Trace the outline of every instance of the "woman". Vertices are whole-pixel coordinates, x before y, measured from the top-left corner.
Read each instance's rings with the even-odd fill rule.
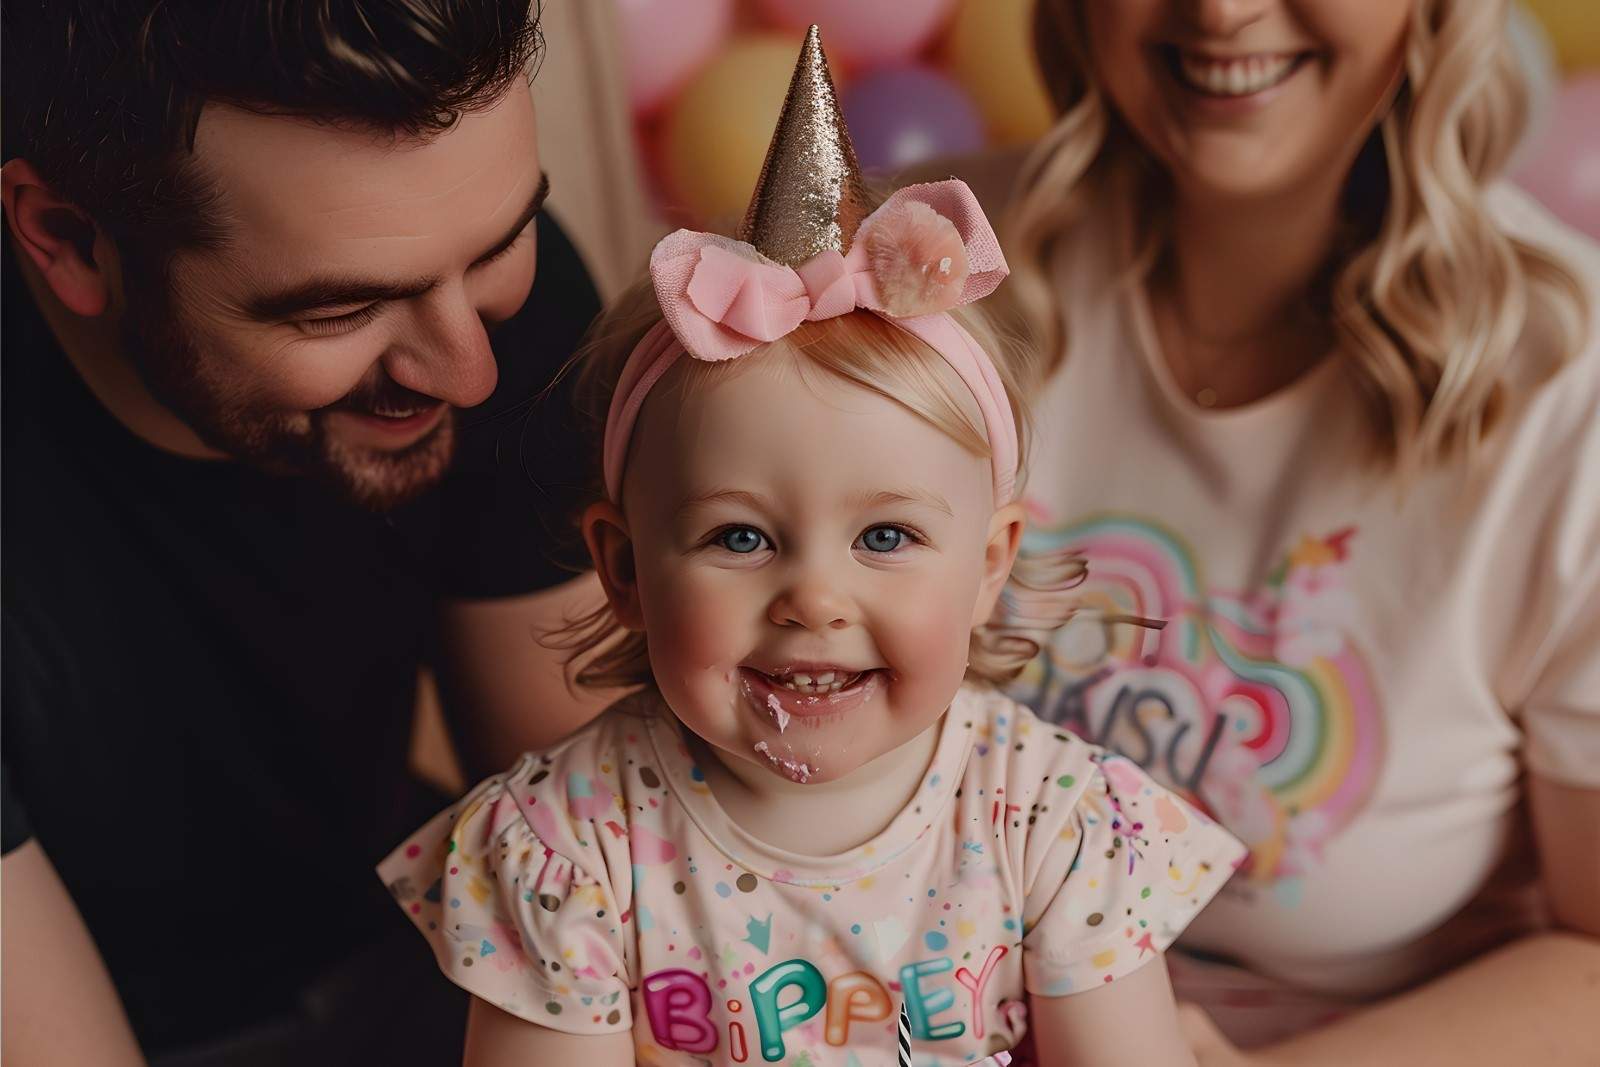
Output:
[[[1017,296],[1045,342],[1031,498],[1036,547],[1072,545],[1088,555],[1088,599],[1112,616],[1162,616],[1165,631],[1082,620],[1059,635],[1018,690],[1041,713],[1123,753],[1203,803],[1252,847],[1252,859],[1186,935],[1172,966],[1201,1064],[1500,1063],[1536,1048],[1542,1064],[1594,1063],[1600,1028],[1600,500],[1600,353],[1594,311],[1600,255],[1496,179],[1519,132],[1523,99],[1507,39],[1504,0],[1039,0],[1036,44],[1061,120],[1019,168],[970,178],[992,190],[1011,185],[1009,248]]]

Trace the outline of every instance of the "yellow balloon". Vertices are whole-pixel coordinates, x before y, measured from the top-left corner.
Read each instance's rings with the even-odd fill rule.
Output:
[[[991,140],[997,144],[1015,144],[1038,138],[1051,126],[1054,116],[1032,48],[1032,22],[1035,0],[961,0],[949,31],[947,50],[950,71],[969,92],[986,120]]]
[[[1567,73],[1600,67],[1600,5],[1593,0],[1524,0],[1524,5],[1541,23],[1555,50],[1559,64]]]
[[[663,175],[673,195],[702,224],[727,232],[741,219],[753,193],[799,54],[801,41],[791,36],[754,34],[737,37],[691,81],[669,110],[662,130],[661,159]]]

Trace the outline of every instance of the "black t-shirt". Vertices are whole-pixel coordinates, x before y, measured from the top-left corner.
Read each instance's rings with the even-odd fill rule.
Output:
[[[54,341],[6,252],[3,317],[3,850],[37,836],[82,913],[147,1052],[235,1031],[289,1006],[302,983],[403,923],[371,865],[440,804],[405,769],[417,679],[438,598],[520,595],[564,581],[575,560],[556,551],[564,488],[576,483],[567,405],[559,394],[534,402],[599,308],[580,258],[552,220],[539,218],[537,282],[520,315],[490,333],[501,376],[493,398],[459,418],[455,466],[441,487],[389,516],[360,511],[309,480],[269,476],[235,463],[184,460],[138,440],[96,402]]]

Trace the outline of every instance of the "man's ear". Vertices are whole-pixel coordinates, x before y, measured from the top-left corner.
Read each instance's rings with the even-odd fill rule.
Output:
[[[972,622],[974,627],[987,623],[993,615],[998,600],[1009,576],[1019,550],[1026,519],[1025,511],[1021,503],[1013,502],[997,510],[990,522],[984,557],[984,569]]]
[[[617,506],[608,500],[590,505],[582,516],[582,532],[609,604],[618,621],[629,630],[642,631],[644,627],[638,592],[632,542],[625,517]]]
[[[86,213],[54,192],[31,163],[18,157],[0,166],[0,197],[7,224],[18,247],[33,262],[60,303],[78,316],[95,317],[105,312],[110,294],[106,275],[94,252],[99,230]]]

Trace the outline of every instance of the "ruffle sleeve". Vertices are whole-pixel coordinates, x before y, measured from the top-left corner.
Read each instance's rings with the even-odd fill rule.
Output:
[[[1024,895],[1024,977],[1026,988],[1035,995],[1056,996],[1085,991],[1125,975],[1162,953],[1229,879],[1248,850],[1224,829],[1148,777],[1135,763],[1120,756],[1099,756],[1059,833],[1047,835],[1028,847],[1046,852],[1026,865],[1034,873]]]
[[[430,944],[445,975],[465,990],[520,1018],[571,1034],[624,1032],[632,1027],[629,990],[634,983],[627,916],[632,902],[625,841],[609,834],[595,819],[578,817],[555,791],[538,787],[552,776],[530,755],[509,776],[488,780],[414,834],[379,865],[378,872],[395,899]]]

